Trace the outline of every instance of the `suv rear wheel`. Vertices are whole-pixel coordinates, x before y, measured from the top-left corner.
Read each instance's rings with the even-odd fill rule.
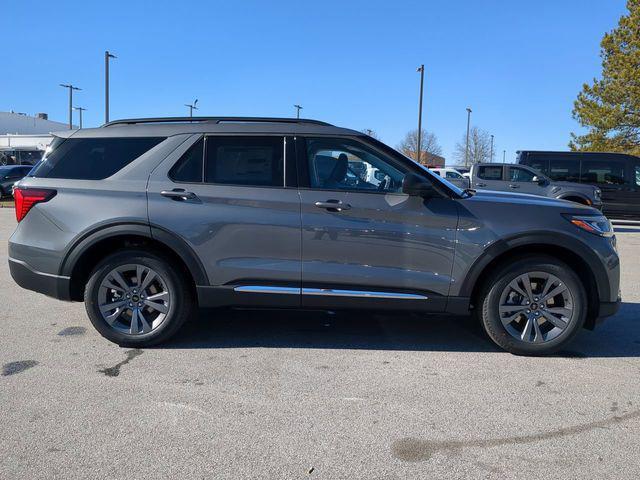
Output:
[[[587,299],[584,286],[574,271],[566,264],[552,257],[542,256],[531,256],[504,266],[494,273],[488,280],[480,296],[479,312],[484,329],[494,342],[506,350],[515,354],[536,355],[553,353],[567,344],[585,323]]]
[[[192,313],[193,301],[184,275],[161,257],[139,250],[127,250],[114,253],[103,260],[93,271],[86,286],[84,296],[87,313],[94,327],[106,338],[122,346],[149,346],[165,341],[175,334]]]

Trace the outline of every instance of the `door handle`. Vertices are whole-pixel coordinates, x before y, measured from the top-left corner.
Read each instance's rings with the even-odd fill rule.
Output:
[[[346,204],[338,200],[328,200],[325,202],[320,202],[322,201],[315,202],[315,206],[319,208],[323,208],[327,209],[331,211],[335,211],[340,212],[346,210],[348,210],[352,207],[348,204]]]
[[[159,195],[175,200],[179,200],[183,201],[197,198],[197,195],[195,193],[186,191],[183,189],[174,189],[170,191],[161,191]]]
[[[518,185],[513,184],[509,184],[509,188],[516,189],[521,187]]]
[[[477,183],[476,186],[479,187],[486,187],[486,184],[484,183]]]

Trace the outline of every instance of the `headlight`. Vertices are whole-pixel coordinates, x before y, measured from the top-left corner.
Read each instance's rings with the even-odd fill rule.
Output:
[[[602,193],[600,189],[595,189],[594,192],[594,198],[599,201],[601,201],[601,193]]]
[[[601,215],[592,216],[590,215],[586,216],[572,215],[564,215],[572,224],[581,229],[593,234],[604,237],[610,237],[614,235],[612,224],[605,216]]]

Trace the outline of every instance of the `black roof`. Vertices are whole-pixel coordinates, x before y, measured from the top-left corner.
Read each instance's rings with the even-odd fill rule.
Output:
[[[529,150],[519,150],[515,152],[519,155],[524,154],[551,155],[556,155],[560,154],[565,155],[567,154],[572,155],[582,155],[589,156],[608,155],[629,156],[639,158],[633,155],[620,152],[601,152],[579,151],[551,151]]]

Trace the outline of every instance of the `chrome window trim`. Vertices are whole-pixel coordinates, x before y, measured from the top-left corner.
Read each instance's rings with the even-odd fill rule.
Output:
[[[290,294],[295,294],[299,295],[301,293],[301,289],[298,287],[288,287],[272,286],[250,285],[244,286],[238,286],[234,288],[234,291],[244,293],[267,293]]]

